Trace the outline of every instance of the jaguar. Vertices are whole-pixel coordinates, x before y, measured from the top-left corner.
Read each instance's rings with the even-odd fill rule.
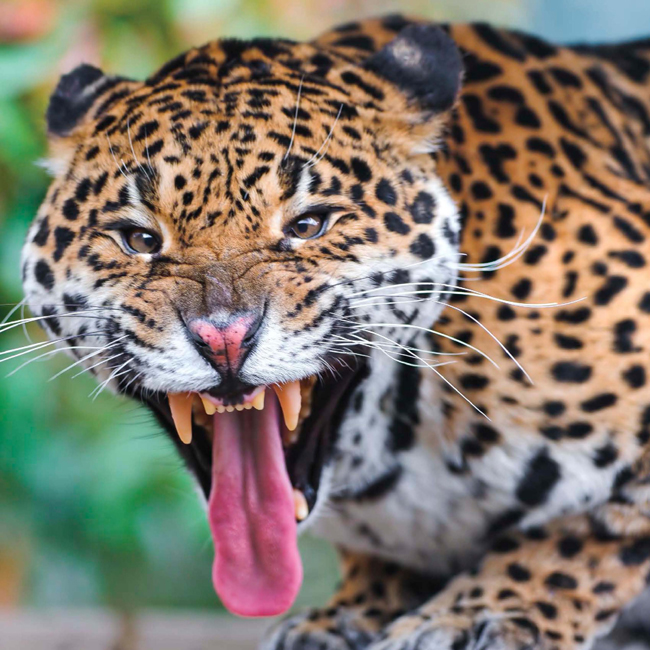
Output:
[[[341,550],[343,582],[326,608],[297,613],[276,624],[261,646],[266,650],[570,650],[588,647],[612,628],[622,611],[642,593],[650,575],[650,353],[650,40],[597,46],[556,46],[533,36],[480,24],[441,25],[395,15],[340,26],[311,41],[222,39],[179,55],[143,82],[108,74],[86,63],[61,77],[47,109],[51,185],[27,238],[21,263],[27,305],[48,333],[106,388],[139,401],[156,416],[194,477],[204,498],[215,548],[212,582],[228,610],[243,616],[276,616],[291,608],[303,578],[296,534],[308,528]]]

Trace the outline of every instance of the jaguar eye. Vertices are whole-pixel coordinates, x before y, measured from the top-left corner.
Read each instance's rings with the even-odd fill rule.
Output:
[[[148,254],[152,255],[160,252],[162,245],[160,240],[157,235],[147,230],[139,228],[135,228],[123,232],[123,238],[125,245],[130,253],[137,254]]]
[[[301,216],[290,225],[289,232],[291,235],[303,240],[315,238],[319,236],[323,233],[326,223],[326,215],[322,215],[313,213],[308,213]]]

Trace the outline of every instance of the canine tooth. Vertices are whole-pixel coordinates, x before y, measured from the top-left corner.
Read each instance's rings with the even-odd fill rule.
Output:
[[[294,431],[297,425],[301,407],[301,394],[299,381],[294,381],[284,384],[274,384],[273,388],[279,400],[283,413],[285,424],[290,431]]]
[[[244,410],[244,406],[240,404],[234,406],[237,411],[242,411]]]
[[[306,519],[309,514],[309,509],[307,501],[303,493],[299,490],[294,488],[293,493],[295,512],[295,516],[296,520],[300,522]]]
[[[192,405],[193,397],[192,393],[169,393],[168,399],[173,420],[177,430],[180,440],[185,444],[190,444],[192,440]]]
[[[234,412],[235,408],[233,407],[235,406],[230,405],[226,406],[226,411],[229,412]]]
[[[203,404],[204,409],[207,415],[212,415],[217,411],[217,407],[211,402],[205,398],[201,397],[201,400]]]
[[[223,405],[220,405],[216,406],[216,411],[221,414],[225,412],[226,410],[226,409]]]
[[[265,396],[265,390],[262,390],[252,401],[251,403],[254,408],[258,410],[263,410],[264,406]]]

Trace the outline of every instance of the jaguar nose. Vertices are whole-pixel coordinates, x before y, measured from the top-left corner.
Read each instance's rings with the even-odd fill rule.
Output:
[[[222,376],[236,375],[241,368],[254,343],[255,336],[259,330],[262,320],[262,314],[251,311],[237,314],[225,322],[217,322],[213,320],[204,318],[197,318],[190,321],[188,327],[197,347],[202,354],[207,356]]]

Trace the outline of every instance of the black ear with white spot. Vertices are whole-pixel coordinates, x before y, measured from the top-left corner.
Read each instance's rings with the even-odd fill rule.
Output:
[[[60,136],[66,136],[81,122],[96,100],[108,87],[114,85],[118,79],[104,74],[100,69],[88,64],[83,64],[78,66],[70,72],[62,76],[54,92],[51,96],[46,114],[48,131],[51,135]]]
[[[425,111],[435,114],[442,113],[452,107],[460,90],[463,67],[460,51],[453,40],[441,28],[434,25],[413,24],[406,27],[393,40],[372,56],[364,63],[364,67],[395,85],[412,101]]]

